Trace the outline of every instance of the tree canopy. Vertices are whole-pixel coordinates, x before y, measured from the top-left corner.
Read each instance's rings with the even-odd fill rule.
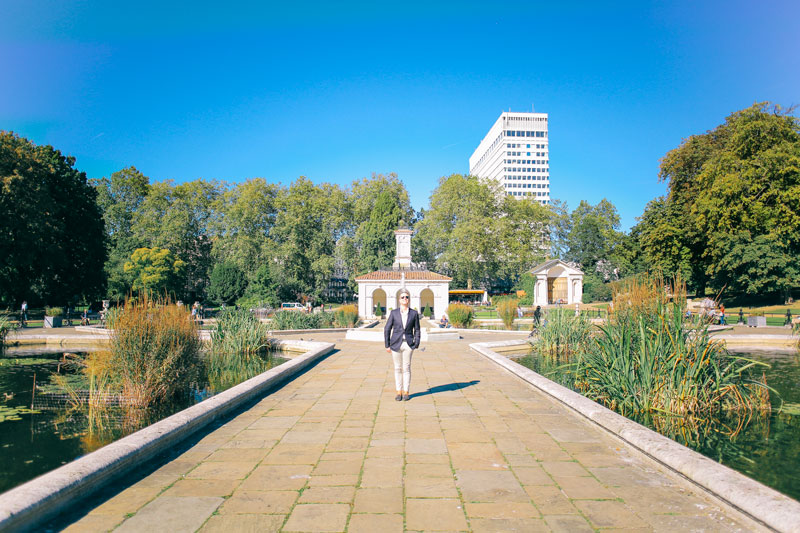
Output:
[[[762,295],[787,295],[789,290],[800,285],[800,273],[796,259],[800,254],[800,125],[795,117],[780,108],[759,103],[730,115],[723,124],[705,134],[691,136],[661,160],[660,178],[668,183],[668,195],[650,203],[634,231],[641,236],[642,252],[652,264],[686,273],[694,287],[701,293],[707,285],[718,291],[724,288],[735,294]]]
[[[74,168],[75,159],[64,155],[50,146],[38,146],[26,139],[12,133],[0,131],[0,251],[0,304],[17,306],[23,300],[39,303],[65,303],[99,296],[105,284],[103,272],[106,256],[103,214],[98,206],[95,189],[89,185],[85,174]]]

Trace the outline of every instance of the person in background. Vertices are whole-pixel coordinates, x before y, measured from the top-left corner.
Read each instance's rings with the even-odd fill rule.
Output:
[[[27,323],[28,319],[28,315],[27,314],[28,310],[28,306],[27,301],[23,301],[21,305],[20,322],[21,327],[25,327]]]
[[[726,323],[725,308],[724,304],[721,303],[719,307],[720,313],[720,325],[725,325]]]

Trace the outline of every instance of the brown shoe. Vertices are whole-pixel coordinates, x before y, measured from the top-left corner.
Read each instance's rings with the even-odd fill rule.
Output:
[[[401,394],[397,394],[395,398],[396,401],[400,401],[402,400],[402,396]]]
[[[408,393],[404,393],[402,398],[404,402],[405,401],[409,401],[410,398]]]

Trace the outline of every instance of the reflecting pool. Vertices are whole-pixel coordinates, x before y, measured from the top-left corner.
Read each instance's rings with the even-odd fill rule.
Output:
[[[702,421],[692,421],[682,417],[643,415],[629,417],[660,433],[791,497],[800,500],[800,355],[796,350],[778,351],[765,351],[732,352],[733,354],[769,364],[770,368],[758,367],[758,377],[764,372],[769,386],[779,393],[771,395],[773,409],[771,414],[763,416],[740,416],[718,417]],[[574,390],[573,381],[566,368],[533,355],[528,355],[514,360],[556,382]]]
[[[133,410],[111,405],[91,409],[80,398],[79,389],[85,389],[83,376],[79,366],[69,362],[71,358],[78,358],[92,348],[70,348],[65,359],[65,347],[54,349],[39,348],[35,349],[8,348],[0,357],[0,469],[0,492],[3,492],[175,413],[221,391],[206,384],[196,385],[182,397],[162,408],[149,410]],[[238,383],[286,361],[273,353],[258,370],[251,369],[249,374],[240,376]]]

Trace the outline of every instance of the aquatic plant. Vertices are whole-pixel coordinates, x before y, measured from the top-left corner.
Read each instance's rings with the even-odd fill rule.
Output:
[[[581,354],[576,363],[576,385],[585,395],[626,415],[650,412],[684,415],[705,416],[719,412],[770,412],[769,390],[763,378],[754,380],[754,368],[764,363],[730,355],[722,343],[710,337],[707,324],[699,320],[688,324],[684,322],[685,285],[678,279],[668,285],[661,276],[656,274],[629,279],[615,288],[613,312],[608,323],[600,328],[600,334]]]
[[[540,356],[553,359],[557,361],[566,362],[570,361],[574,355],[584,352],[590,347],[592,326],[590,322],[582,315],[576,316],[574,312],[564,308],[553,308],[547,311],[544,325],[538,329],[538,339],[533,348]]]
[[[277,330],[310,329],[315,329],[330,328],[334,322],[334,313],[330,312],[316,313],[307,313],[299,311],[293,311],[288,310],[284,311],[277,311],[273,316],[271,324],[272,329]]]
[[[0,353],[2,353],[5,346],[5,342],[9,332],[14,328],[10,320],[5,316],[0,316]]]
[[[334,323],[339,327],[345,328],[343,327],[351,328],[356,326],[359,321],[358,308],[354,305],[344,305],[333,311],[334,319]]]
[[[101,369],[95,373],[99,379],[108,377],[109,383],[118,385],[132,406],[145,407],[166,401],[180,393],[185,393],[198,374],[199,356],[201,345],[196,326],[185,308],[176,306],[167,300],[153,300],[144,293],[135,301],[127,300],[124,309],[116,319],[111,339],[111,349],[106,360],[101,360],[99,354],[94,360],[94,365]]]
[[[450,323],[455,327],[460,328],[469,327],[473,320],[473,310],[471,306],[463,304],[454,303],[448,306],[447,311]]]
[[[227,310],[218,315],[215,327],[211,332],[211,344],[207,360],[208,381],[217,389],[225,389],[262,372],[273,365],[269,354],[273,347],[268,328],[250,312],[243,310]]]
[[[517,317],[518,300],[513,298],[507,298],[497,302],[497,311],[503,323],[507,329],[512,329],[514,321]]]

